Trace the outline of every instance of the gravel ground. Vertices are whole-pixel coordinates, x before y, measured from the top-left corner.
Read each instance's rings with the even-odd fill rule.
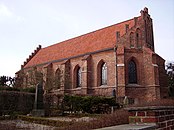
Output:
[[[69,117],[51,117],[47,119],[53,120],[66,121],[70,122],[71,121],[79,122],[80,121],[85,121],[86,122],[94,120],[96,118],[89,117],[85,117],[77,118],[73,117],[75,118],[71,117],[67,118]]]
[[[2,120],[4,121],[0,121],[0,130],[54,130],[55,127],[43,125],[39,124],[31,123],[25,121],[19,120]]]
[[[0,119],[0,130],[55,130],[53,129],[57,127],[48,126],[39,124],[31,123],[26,121],[18,120],[3,120],[1,121]],[[53,120],[68,121],[74,121],[76,122],[81,121],[91,121],[95,118],[87,117],[75,118],[59,117],[52,117],[47,119]]]

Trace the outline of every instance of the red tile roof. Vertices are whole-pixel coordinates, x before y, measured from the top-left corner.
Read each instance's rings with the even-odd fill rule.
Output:
[[[83,54],[96,51],[105,49],[110,48],[115,46],[116,42],[116,32],[119,31],[120,31],[120,36],[124,35],[125,33],[125,24],[128,24],[130,28],[134,26],[134,19],[132,19],[110,26],[82,35],[65,41],[49,46],[45,48],[40,49],[38,53],[23,67],[25,68],[40,64],[56,60],[66,58]]]

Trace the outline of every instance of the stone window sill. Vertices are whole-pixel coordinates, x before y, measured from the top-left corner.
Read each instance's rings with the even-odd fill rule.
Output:
[[[126,87],[141,87],[141,85],[137,84],[130,84],[126,85]]]

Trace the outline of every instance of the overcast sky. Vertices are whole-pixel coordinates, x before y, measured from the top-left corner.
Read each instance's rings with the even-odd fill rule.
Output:
[[[155,48],[155,52],[162,56],[165,60],[170,61],[174,61],[174,0],[0,0],[0,75],[14,76],[16,71],[20,70],[21,64],[25,61],[38,45],[40,44],[44,47],[87,33],[117,23],[127,20],[140,15],[140,10],[144,9],[144,7],[148,7],[150,15],[153,19],[154,31]]]

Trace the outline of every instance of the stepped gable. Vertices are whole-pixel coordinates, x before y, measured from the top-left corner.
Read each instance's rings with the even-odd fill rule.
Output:
[[[120,32],[120,36],[124,35],[126,33],[125,26],[126,24],[129,25],[129,28],[133,27],[135,23],[134,22],[134,18],[120,23],[109,26],[83,35],[67,40],[53,45],[43,48],[33,57],[28,62],[24,64],[24,68],[26,68],[41,64],[42,64],[56,60],[73,57],[73,56],[77,56],[79,55],[97,51],[106,49],[114,47],[116,44],[117,39],[116,38],[116,32],[118,31]]]
[[[28,56],[30,57],[26,59],[26,62],[25,60],[22,66],[21,64],[21,68],[22,68],[27,64],[29,63],[27,62],[31,62],[30,61],[42,48],[42,46],[40,45],[33,51],[35,52],[31,53],[32,54]]]

